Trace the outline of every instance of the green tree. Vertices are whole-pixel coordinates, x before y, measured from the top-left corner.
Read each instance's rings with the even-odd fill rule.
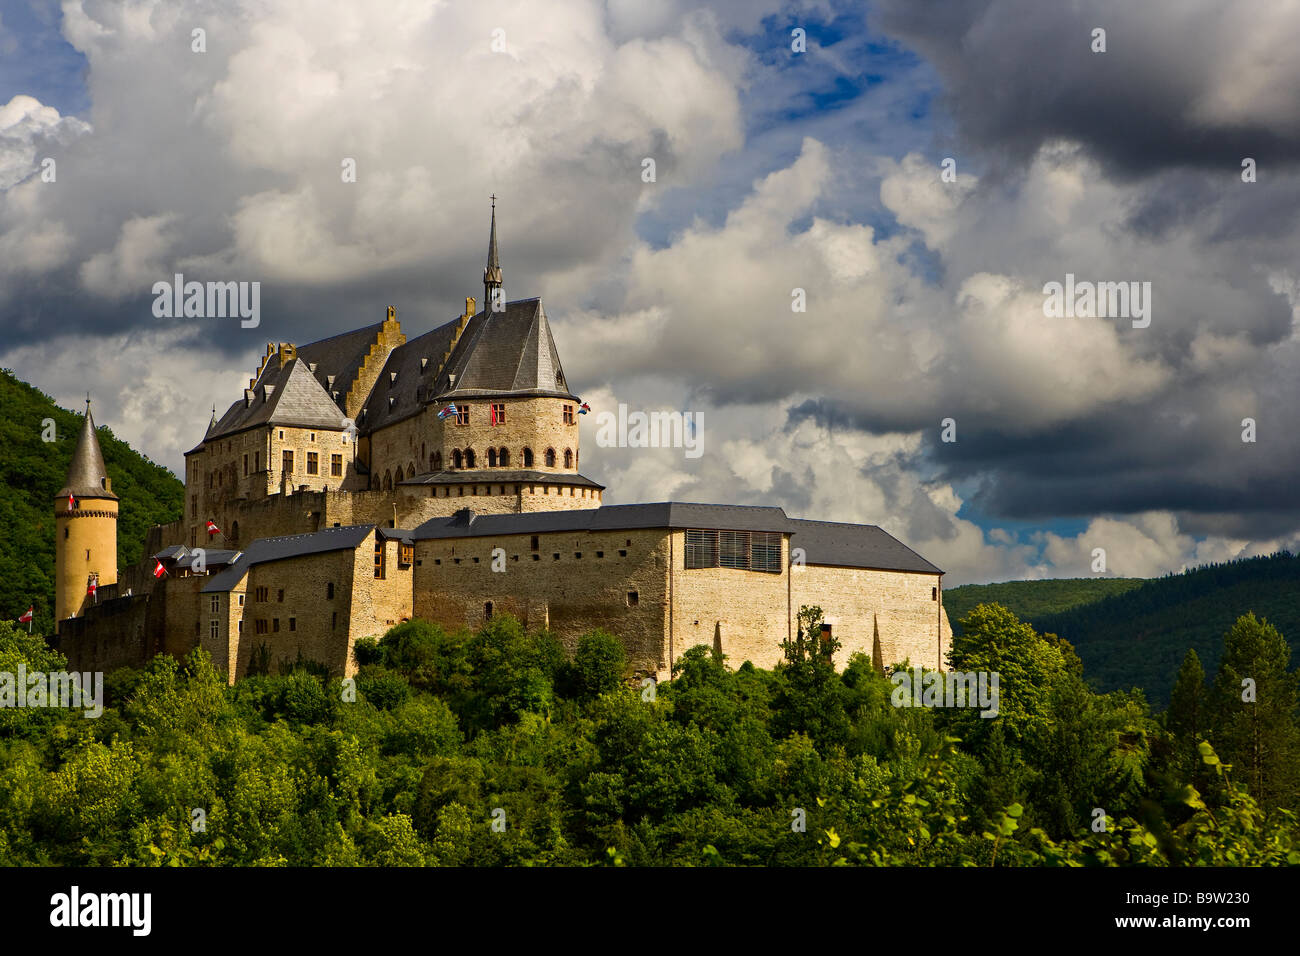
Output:
[[[1291,651],[1279,631],[1251,613],[1240,617],[1224,637],[1224,647],[1214,685],[1214,719],[1212,738],[1218,751],[1233,765],[1256,799],[1266,808],[1280,806],[1296,807],[1300,799],[1300,732],[1297,728],[1297,672],[1287,670]]]

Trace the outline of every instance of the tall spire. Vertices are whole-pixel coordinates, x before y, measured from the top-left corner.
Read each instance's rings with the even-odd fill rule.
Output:
[[[495,216],[495,195],[492,194],[492,211],[490,237],[487,264],[484,270],[483,278],[484,286],[484,310],[491,311],[497,294],[504,295],[495,291],[502,289],[502,270],[500,264],[498,249]]]
[[[88,394],[83,425],[69,468],[65,485],[55,497],[66,497],[70,493],[77,497],[107,498],[116,500],[117,496],[112,493],[91,410],[91,402]]]

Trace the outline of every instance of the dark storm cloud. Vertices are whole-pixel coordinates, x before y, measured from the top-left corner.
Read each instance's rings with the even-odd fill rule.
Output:
[[[1214,166],[1232,173],[1246,156],[1275,166],[1300,160],[1300,124],[1296,124],[1296,95],[1300,90],[1300,60],[1284,53],[1280,38],[1296,35],[1300,10],[1284,4],[1182,0],[1095,0],[1086,4],[1033,0],[882,0],[873,5],[872,25],[910,45],[933,63],[943,77],[948,105],[969,143],[1016,160],[1028,160],[1043,142],[1060,136],[1082,142],[1115,172],[1133,176],[1175,166]],[[1092,30],[1106,29],[1106,53],[1092,53]]]

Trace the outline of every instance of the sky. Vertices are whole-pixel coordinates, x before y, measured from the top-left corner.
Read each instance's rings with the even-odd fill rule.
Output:
[[[313,0],[6,0],[0,7],[0,364],[76,410],[91,391],[98,422],[177,474],[212,412],[237,400],[270,341],[307,342],[380,320],[390,304],[410,337],[459,315],[466,296],[481,296],[490,196],[495,193],[506,297],[542,296],[570,385],[596,410],[678,410],[696,414],[703,451],[598,447],[595,415],[581,419],[582,472],[608,486],[605,503],[670,500],[781,505],[790,516],[878,524],[946,571],[945,585],[1025,578],[1162,575],[1200,564],[1294,548],[1300,538],[1300,345],[1296,323],[1300,292],[1300,58],[1291,56],[1300,0],[1094,0],[1069,4],[1022,0],[729,0],[477,2]],[[153,286],[178,272],[189,280],[260,282],[261,320],[155,317]],[[1045,289],[1067,277],[1149,288],[1148,317],[1049,314]]]

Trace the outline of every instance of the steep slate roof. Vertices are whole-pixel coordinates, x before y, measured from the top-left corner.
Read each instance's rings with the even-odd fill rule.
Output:
[[[333,389],[339,392],[339,402],[343,401],[349,389],[355,380],[372,344],[377,340],[383,326],[380,322],[301,346],[297,350],[298,357],[306,364],[316,364],[315,377],[324,389],[330,375],[335,376]]]
[[[95,425],[88,400],[83,425],[72,457],[64,486],[55,494],[54,498],[66,498],[70,492],[78,498],[93,498],[118,500],[118,496],[106,489],[107,472],[98,439]]]
[[[805,549],[807,564],[890,570],[901,570],[942,575],[942,571],[877,526],[795,519],[789,519],[792,545]]]
[[[443,399],[483,397],[510,392],[576,398],[568,389],[552,334],[540,298],[507,302],[503,312],[482,311],[470,319],[446,368],[435,383],[435,394]],[[451,383],[449,374],[455,374],[455,383]]]
[[[501,535],[636,529],[709,529],[786,532],[792,535],[791,546],[804,548],[807,564],[937,574],[943,572],[877,526],[790,519],[781,508],[668,502],[649,504],[614,505],[591,509],[515,514],[475,514],[467,508],[449,517],[436,517],[418,526],[410,536],[415,540],[466,538]]]
[[[203,586],[201,593],[229,591],[239,583],[253,565],[282,559],[346,549],[355,549],[374,529],[375,525],[356,525],[323,529],[313,533],[257,539],[241,554],[240,558]]]
[[[404,485],[460,484],[541,483],[561,483],[604,490],[604,486],[580,474],[550,473],[532,470],[489,469],[468,471],[464,470],[427,473],[399,482]]]
[[[434,378],[453,340],[458,321],[454,320],[393,348],[365,405],[366,414],[358,420],[360,432],[367,435],[378,428],[405,418],[417,412],[433,398]],[[421,359],[427,359],[422,370]]]
[[[271,424],[339,430],[343,429],[344,415],[311,372],[300,355],[282,365],[273,357],[257,381],[251,406],[243,398],[231,405],[203,442],[260,425]]]

